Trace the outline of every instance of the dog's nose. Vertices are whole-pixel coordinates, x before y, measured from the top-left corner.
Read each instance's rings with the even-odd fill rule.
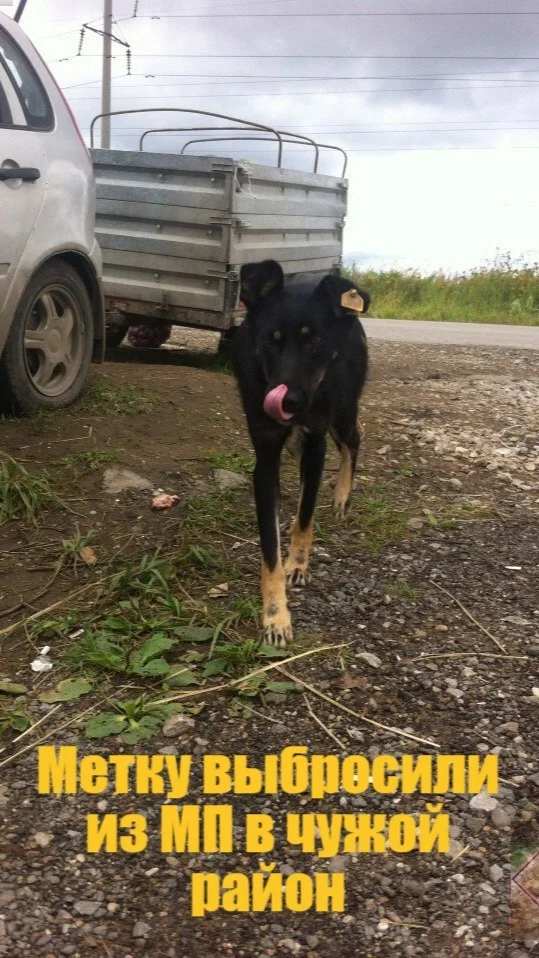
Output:
[[[301,404],[299,395],[291,390],[287,390],[282,403],[283,409],[286,413],[293,415],[297,413],[300,409]]]

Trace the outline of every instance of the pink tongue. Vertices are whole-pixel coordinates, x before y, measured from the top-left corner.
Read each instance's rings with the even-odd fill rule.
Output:
[[[285,422],[293,418],[293,415],[284,411],[282,404],[288,390],[287,385],[281,384],[270,391],[266,396],[264,402],[264,412],[279,422]]]

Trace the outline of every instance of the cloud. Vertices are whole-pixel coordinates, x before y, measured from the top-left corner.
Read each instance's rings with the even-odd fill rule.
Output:
[[[529,208],[539,206],[539,189],[534,171],[539,153],[539,117],[536,104],[539,60],[478,59],[537,56],[539,17],[376,17],[295,19],[291,17],[148,19],[172,6],[165,0],[139,0],[139,18],[131,18],[135,0],[114,0],[118,35],[132,45],[132,76],[126,77],[125,51],[114,44],[113,104],[117,108],[173,105],[213,110],[304,133],[349,149],[350,206],[345,248],[365,250],[368,262],[401,263],[423,267],[466,268],[494,255],[497,246],[534,257],[538,242]],[[23,23],[62,84],[86,135],[91,117],[100,111],[100,37],[86,33],[81,57],[76,57],[81,23],[93,18],[100,27],[101,0],[49,0],[46,11],[36,0],[29,0]],[[352,0],[270,0],[188,1],[180,9],[193,14],[269,13],[358,11]],[[165,113],[151,119],[127,117],[113,121],[114,146],[137,149],[140,132],[149,126],[175,125]],[[270,143],[228,144],[219,148],[225,155],[249,155],[259,162],[272,162],[276,151]],[[478,0],[437,0],[424,6],[430,11],[486,10]],[[361,10],[409,12],[410,0],[373,0]],[[307,169],[310,155],[307,149],[288,148],[286,165]],[[159,149],[177,149],[180,138],[160,138]],[[323,170],[338,172],[333,156],[326,156]],[[518,0],[519,11],[533,10],[532,0]],[[495,8],[512,12],[510,0],[498,0]],[[193,116],[184,125],[199,125]]]

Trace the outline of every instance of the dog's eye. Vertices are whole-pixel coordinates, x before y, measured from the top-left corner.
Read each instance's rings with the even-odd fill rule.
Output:
[[[277,331],[274,331],[270,338],[272,340],[276,342],[278,342],[283,339],[282,338],[282,334],[280,330],[275,330]]]

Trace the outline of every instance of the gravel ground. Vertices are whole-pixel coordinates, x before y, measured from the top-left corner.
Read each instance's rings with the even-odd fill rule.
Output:
[[[425,796],[334,794],[319,801],[293,796],[233,796],[236,846],[232,855],[162,854],[157,841],[160,796],[114,795],[38,796],[35,751],[1,768],[0,811],[3,820],[0,850],[0,955],[200,958],[211,955],[252,958],[297,955],[304,958],[398,956],[522,958],[538,950],[539,922],[533,908],[510,907],[510,852],[539,846],[538,681],[539,649],[539,532],[538,359],[531,354],[378,344],[373,349],[373,373],[363,409],[366,439],[356,496],[359,511],[346,532],[317,539],[311,588],[292,593],[291,603],[299,648],[349,642],[346,654],[307,657],[289,666],[294,676],[358,714],[355,718],[312,693],[271,694],[249,719],[233,713],[228,696],[210,696],[187,736],[158,735],[152,742],[130,747],[109,739],[92,744],[71,727],[48,740],[51,744],[78,745],[79,755],[119,753],[194,754],[195,772],[189,802],[203,802],[199,768],[204,753],[247,754],[253,763],[294,743],[325,754],[397,755],[437,751],[370,723],[378,723],[437,743],[442,753],[498,755],[503,782],[487,809],[470,796],[447,795],[443,809],[451,815],[451,847],[448,854],[337,855],[324,860],[286,844],[283,828],[285,812],[414,814],[424,810]],[[280,873],[328,871],[346,873],[347,901],[345,914],[210,914],[202,920],[189,917],[191,874],[198,871],[256,872],[260,858],[277,863]],[[150,845],[142,854],[90,855],[85,850],[84,815],[96,812],[146,814],[149,823]],[[185,378],[174,401],[192,403],[193,392],[223,398],[230,421],[214,425],[225,442],[246,444],[231,382],[224,377],[198,372]],[[393,488],[407,533],[371,549],[360,503],[377,489]],[[249,855],[244,852],[242,819],[247,812],[269,812],[276,820],[276,849],[269,856]],[[143,518],[144,493],[123,508],[117,531],[135,528],[155,541],[162,517]],[[170,448],[156,450],[141,470],[168,491],[171,484]],[[28,656],[19,637],[7,650],[13,677],[28,676]],[[109,366],[106,374],[136,384],[149,374],[146,367]],[[257,548],[237,539],[245,564],[257,561]],[[286,479],[283,511],[294,510],[296,490]],[[149,371],[155,388],[171,373],[167,367]],[[211,439],[189,433],[182,422],[183,439],[197,446]],[[330,470],[319,515],[328,516]],[[9,423],[4,439],[24,444]],[[462,605],[489,633],[471,622]],[[101,422],[102,439],[113,424]],[[37,705],[36,719],[51,707]],[[76,710],[63,706],[65,720]]]

